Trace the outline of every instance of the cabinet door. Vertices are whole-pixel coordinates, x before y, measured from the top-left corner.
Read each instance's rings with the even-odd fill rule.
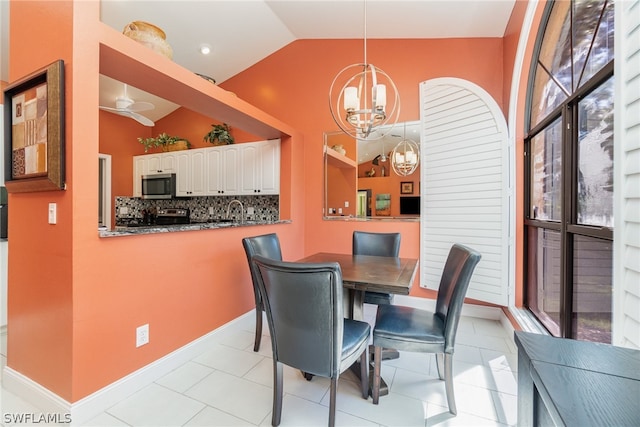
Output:
[[[259,190],[261,194],[279,194],[280,182],[280,140],[271,140],[260,145],[260,161],[261,165],[260,170]]]
[[[206,181],[205,152],[199,148],[195,150],[186,150],[175,153],[176,177],[176,196],[188,197],[205,195]]]
[[[142,193],[142,175],[146,175],[147,165],[147,159],[143,156],[134,156],[133,161],[133,197],[141,197]]]
[[[259,192],[258,178],[261,174],[261,164],[259,161],[260,154],[259,145],[252,143],[245,144],[242,144],[240,149],[241,175],[240,181],[241,189],[241,194],[254,194]]]
[[[177,167],[176,163],[177,159],[176,153],[164,153],[159,155],[159,159],[160,169],[163,173],[174,173]]]
[[[176,196],[180,196],[184,197],[190,195],[191,187],[190,162],[190,155],[186,149],[184,152],[177,153],[175,156],[176,176]]]
[[[224,147],[222,150],[222,165],[220,165],[221,175],[222,173],[223,193],[226,195],[236,195],[241,194],[240,185],[239,169],[241,165],[239,153],[239,149],[236,147]]]
[[[223,158],[223,154],[222,150],[216,149],[208,149],[206,153],[206,160],[208,173],[206,178],[205,187],[205,193],[208,195],[219,195],[224,193],[224,177],[222,172]]]
[[[207,194],[206,191],[207,172],[208,170],[204,151],[200,150],[192,150],[190,153],[190,196],[203,196]]]

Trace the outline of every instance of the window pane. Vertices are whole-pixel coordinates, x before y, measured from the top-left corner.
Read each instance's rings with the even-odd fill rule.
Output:
[[[613,103],[614,80],[611,78],[589,95],[580,101],[578,111],[579,128],[578,157],[578,176],[577,189],[578,193],[577,220],[578,224],[613,227]]]
[[[560,299],[561,295],[560,284],[560,267],[561,263],[560,248],[560,233],[555,231],[540,228],[530,227],[528,231],[528,246],[527,269],[528,275],[527,300],[530,308],[549,331],[556,336],[560,336]]]
[[[535,82],[532,95],[531,104],[531,127],[535,126],[550,114],[553,110],[564,102],[567,97],[566,93],[559,87],[556,81],[552,80],[547,72],[538,64],[536,71]]]
[[[606,0],[576,0],[574,7],[574,80],[576,87],[583,85],[590,78],[614,58],[614,12],[613,1],[609,1],[601,21],[600,16]]]
[[[607,343],[611,343],[612,293],[612,242],[584,236],[575,236],[574,243],[574,261],[573,274],[574,278],[573,295],[573,332],[572,336],[577,339]]]
[[[561,155],[562,137],[561,120],[558,119],[531,140],[531,198],[530,203],[531,209],[530,216],[535,219],[559,221],[561,217],[562,197],[561,187],[562,181],[562,159]]]

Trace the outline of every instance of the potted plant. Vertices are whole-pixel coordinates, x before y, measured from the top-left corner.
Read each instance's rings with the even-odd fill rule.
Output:
[[[223,145],[234,144],[234,138],[230,132],[230,127],[225,123],[221,124],[211,124],[212,128],[204,137],[204,141],[210,143],[214,145]]]
[[[190,148],[190,144],[189,141],[183,138],[175,136],[170,136],[166,133],[161,133],[156,137],[142,138],[138,138],[139,142],[144,145],[144,151],[147,152],[151,149],[159,147],[164,151],[173,151],[182,150]]]

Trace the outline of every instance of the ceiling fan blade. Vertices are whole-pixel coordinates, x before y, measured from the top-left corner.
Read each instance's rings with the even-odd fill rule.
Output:
[[[124,110],[112,107],[103,106],[99,106],[99,109],[111,112],[118,113],[122,111]]]
[[[152,103],[141,101],[137,102],[134,102],[127,107],[127,109],[133,112],[137,112],[144,111],[153,110],[155,107]]]
[[[107,107],[105,106],[99,106],[100,109],[117,114],[122,116],[131,118],[146,126],[153,126],[156,124],[152,120],[142,115],[127,109]]]
[[[129,112],[127,115],[142,124],[150,127],[156,125],[153,121],[146,117],[142,115],[135,112]]]

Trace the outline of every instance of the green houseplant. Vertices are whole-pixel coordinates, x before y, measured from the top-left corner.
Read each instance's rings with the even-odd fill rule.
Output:
[[[211,124],[212,128],[204,137],[204,141],[216,145],[223,145],[234,144],[235,141],[233,137],[230,132],[230,127],[225,123],[221,124]]]
[[[144,145],[144,151],[147,152],[151,149],[156,148],[160,148],[164,151],[175,151],[190,148],[190,144],[188,140],[177,136],[170,136],[166,133],[161,133],[156,137],[142,138],[138,137],[138,142]]]

